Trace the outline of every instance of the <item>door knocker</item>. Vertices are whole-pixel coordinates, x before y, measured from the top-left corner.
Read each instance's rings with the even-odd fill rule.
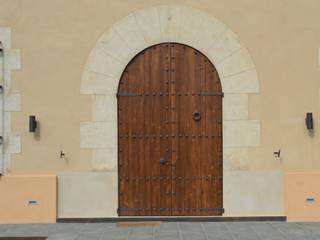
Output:
[[[197,111],[195,113],[194,111],[192,115],[194,120],[196,121],[200,121],[201,119],[201,113]]]

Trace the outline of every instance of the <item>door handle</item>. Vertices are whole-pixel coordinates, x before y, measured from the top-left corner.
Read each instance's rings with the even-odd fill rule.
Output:
[[[160,158],[160,164],[163,165],[167,162],[166,161],[165,158]]]

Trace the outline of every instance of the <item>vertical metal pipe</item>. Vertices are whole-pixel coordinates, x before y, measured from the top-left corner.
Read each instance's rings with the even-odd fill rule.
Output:
[[[1,82],[2,90],[1,88],[2,92],[0,94],[1,94],[2,106],[1,112],[2,124],[1,129],[2,127],[1,134],[2,139],[0,139],[1,141],[1,171],[1,175],[4,175],[5,173],[5,162],[4,151],[4,147],[5,123],[5,119],[4,115],[5,113],[4,109],[5,103],[4,104],[5,99],[4,95],[5,75],[5,59],[4,46],[2,42],[0,40],[0,58],[2,58],[2,84]]]

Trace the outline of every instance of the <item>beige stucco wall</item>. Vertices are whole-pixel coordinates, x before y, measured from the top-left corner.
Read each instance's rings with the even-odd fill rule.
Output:
[[[169,1],[143,0],[137,1],[123,0],[119,1],[89,0],[84,1],[16,0],[0,0],[0,27],[9,27],[11,31],[11,48],[21,50],[22,68],[11,73],[11,89],[19,91],[21,96],[21,107],[17,112],[11,113],[11,133],[21,136],[21,146],[11,157],[10,173],[63,173],[61,180],[72,184],[77,176],[72,173],[69,177],[62,177],[71,172],[90,172],[93,168],[93,153],[91,149],[80,148],[80,122],[91,122],[95,116],[92,107],[92,96],[80,94],[82,74],[91,51],[102,34],[108,31],[113,24],[135,11],[158,5],[175,4],[191,7],[205,12],[221,21],[236,34],[248,50],[255,65],[259,81],[259,94],[249,94],[248,99],[241,99],[249,104],[248,119],[260,120],[260,137],[258,145],[241,151],[236,157],[229,153],[230,163],[229,181],[225,182],[227,188],[234,179],[241,178],[244,187],[254,182],[254,187],[247,187],[238,192],[230,191],[234,197],[259,190],[259,185],[276,178],[278,183],[282,181],[281,171],[320,171],[320,153],[318,149],[320,138],[318,134],[319,116],[319,75],[318,52],[320,34],[318,16],[320,2],[313,0],[305,2],[297,0],[271,1],[241,0],[193,0]],[[268,212],[272,215],[283,215],[284,211],[279,204],[282,200],[281,185],[271,193],[280,195],[273,210],[264,209],[259,212],[260,206],[256,205],[244,212],[233,210],[229,215],[264,215]],[[315,112],[315,136],[309,136],[304,124],[304,118],[307,111]],[[28,117],[34,113],[40,121],[40,134],[36,136],[28,132]],[[272,153],[281,147],[282,154],[280,159],[274,157]],[[257,191],[255,203],[261,203],[264,198]],[[59,158],[60,149],[67,153],[65,158]],[[261,181],[254,181],[261,176],[254,171],[265,173]],[[69,197],[76,199],[79,189],[74,188],[74,195]],[[245,180],[242,172],[237,170],[248,170]],[[230,198],[226,204],[233,204]],[[72,216],[82,217],[72,212]]]

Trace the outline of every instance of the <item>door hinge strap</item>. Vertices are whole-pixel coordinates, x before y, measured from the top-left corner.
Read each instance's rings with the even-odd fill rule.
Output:
[[[216,211],[224,213],[224,208],[199,208],[200,211]]]
[[[118,208],[118,214],[119,212],[128,211],[142,211],[145,209],[143,208]]]
[[[143,96],[143,94],[141,93],[125,92],[121,92],[123,93],[117,93],[117,97],[125,96],[130,97]]]
[[[224,92],[201,92],[197,95],[204,96],[219,96],[224,97]]]

